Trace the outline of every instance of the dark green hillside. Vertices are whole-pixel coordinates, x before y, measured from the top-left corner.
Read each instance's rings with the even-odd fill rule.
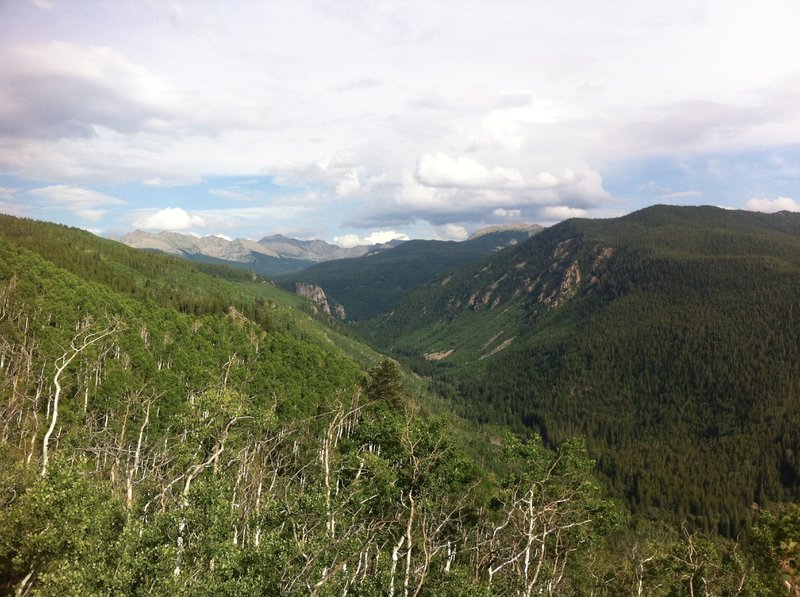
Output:
[[[287,290],[294,291],[296,282],[312,283],[322,288],[328,299],[344,306],[347,321],[359,321],[373,317],[388,310],[404,296],[413,290],[463,266],[481,260],[498,249],[524,240],[533,232],[517,230],[503,230],[462,242],[422,240],[407,241],[393,248],[356,258],[343,259],[319,263],[295,274],[278,278],[278,282]]]
[[[709,208],[656,207],[613,220],[570,220],[545,231],[523,245],[504,251],[486,262],[417,291],[390,313],[361,327],[377,343],[444,383],[460,412],[475,419],[539,431],[555,445],[574,435],[584,435],[610,485],[637,513],[663,509],[710,529],[733,535],[752,518],[752,505],[800,498],[800,228],[800,214],[756,214]]]

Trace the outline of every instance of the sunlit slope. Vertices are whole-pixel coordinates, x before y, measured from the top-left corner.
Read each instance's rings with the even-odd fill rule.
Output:
[[[156,253],[132,249],[120,243],[100,238],[82,230],[59,225],[0,215],[0,237],[18,247],[28,249],[54,265],[67,271],[88,282],[93,282],[138,301],[146,301],[190,315],[226,315],[233,309],[267,330],[285,332],[315,343],[335,345],[363,363],[374,363],[379,357],[362,343],[354,341],[344,333],[338,333],[316,319],[304,300],[275,286],[272,282],[251,272],[220,265],[189,262],[183,259]]]

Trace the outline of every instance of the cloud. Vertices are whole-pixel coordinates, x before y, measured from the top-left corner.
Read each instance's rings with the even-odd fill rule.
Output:
[[[166,208],[157,211],[136,221],[135,226],[139,228],[147,229],[166,230],[170,231],[183,230],[194,227],[201,227],[205,226],[205,219],[200,216],[191,214],[181,208]]]
[[[95,135],[95,127],[102,126],[120,132],[163,128],[168,121],[173,121],[180,112],[181,96],[165,82],[128,60],[121,52],[109,47],[82,47],[62,42],[52,42],[48,44],[18,46],[12,49],[10,58],[0,70],[0,80],[2,84],[0,118],[3,133],[26,136],[89,138]]]
[[[311,162],[293,162],[287,161],[273,164],[265,168],[262,173],[272,175],[275,183],[282,186],[308,186],[322,184],[333,190],[335,197],[342,199],[358,192],[362,187],[358,171],[354,164],[353,160],[340,156],[333,156]]]
[[[315,215],[313,193],[304,196],[274,197],[271,205],[249,205],[237,207],[228,206],[216,208],[186,210],[182,208],[150,209],[134,209],[121,216],[121,221],[125,223],[128,231],[132,228],[147,228],[159,230],[186,230],[186,228],[203,228],[207,233],[238,238],[260,238],[267,234],[276,232],[290,233],[294,236],[304,238],[313,236],[320,238],[324,235],[315,229],[311,232],[301,232],[305,226],[312,225]],[[325,222],[332,227],[331,221]]]
[[[785,112],[777,112],[757,103],[742,105],[705,101],[686,101],[664,105],[648,110],[640,121],[631,123],[626,126],[626,133],[630,139],[647,151],[699,150],[717,148],[738,140],[749,131],[771,122],[778,122],[791,117]]]
[[[440,240],[450,240],[461,241],[466,240],[469,236],[468,231],[462,226],[454,224],[445,224],[436,228],[436,238]]]
[[[544,195],[540,198],[527,194],[516,194],[503,192],[446,191],[422,187],[421,191],[434,190],[434,197],[430,198],[418,189],[410,194],[408,188],[404,188],[402,198],[371,206],[371,210],[362,210],[356,217],[346,220],[347,225],[364,228],[379,226],[405,226],[427,221],[434,226],[441,226],[455,222],[476,224],[501,223],[513,220],[539,223],[553,222],[572,217],[587,217],[594,203],[578,197],[561,196],[557,193]],[[494,207],[501,204],[506,207]]]
[[[370,245],[387,243],[393,240],[409,240],[409,237],[405,234],[394,231],[376,231],[362,238],[354,234],[350,234],[334,237],[332,242],[344,248],[350,248],[361,245]]]
[[[447,187],[479,189],[484,188],[500,188],[508,186],[521,185],[523,176],[516,170],[496,167],[490,169],[468,157],[461,157],[454,159],[443,153],[424,154],[419,161],[415,174],[418,180],[424,185],[434,187]]]
[[[602,176],[590,169],[565,169],[557,175],[546,172],[534,176],[523,184],[506,188],[435,187],[423,184],[416,175],[407,172],[401,184],[384,188],[385,201],[374,203],[361,213],[361,226],[391,225],[395,226],[417,220],[425,220],[435,225],[439,225],[455,221],[475,223],[493,221],[505,217],[523,218],[529,221],[535,221],[542,218],[552,219],[555,212],[546,213],[542,210],[549,206],[561,209],[579,210],[571,213],[587,214],[586,210],[609,200],[611,195],[604,189]],[[359,225],[358,220],[352,220],[350,225]]]
[[[545,171],[526,177],[517,169],[497,167],[488,168],[469,157],[452,158],[442,152],[434,155],[426,154],[420,159],[414,174],[415,182],[425,187],[455,192],[449,195],[462,203],[467,195],[457,191],[485,191],[481,193],[473,193],[468,203],[482,203],[488,207],[493,203],[504,203],[512,206],[521,205],[559,203],[565,201],[586,205],[610,198],[608,194],[602,187],[602,176],[587,168],[581,171],[569,168],[563,169],[558,175]],[[428,193],[427,200],[435,203],[434,194]],[[440,192],[439,199],[445,195]]]
[[[359,190],[361,186],[356,169],[351,169],[346,172],[336,181],[335,192],[337,197],[342,198],[349,196]]]
[[[514,209],[508,210],[501,208],[497,208],[492,211],[492,215],[502,218],[519,218],[521,214],[521,209]]]
[[[258,193],[237,191],[226,189],[219,189],[213,188],[208,190],[209,194],[233,201],[242,202],[247,202],[252,201],[257,198]]]
[[[365,77],[367,76],[349,80],[335,85],[333,86],[334,91],[341,93],[374,89],[381,86],[381,81],[373,77]]]
[[[0,65],[0,132],[19,137],[38,139],[89,139],[95,137],[101,127],[125,135],[140,133],[173,137],[190,134],[215,135],[228,128],[253,126],[252,111],[229,97],[225,107],[216,108],[216,99],[209,95],[201,99],[130,59],[126,54],[111,46],[86,46],[59,41],[44,44],[23,44],[8,48],[8,57]]]
[[[770,213],[781,211],[800,212],[800,205],[794,199],[787,197],[781,196],[775,199],[767,199],[751,198],[746,203],[746,209],[753,211],[765,212]]]
[[[584,209],[580,209],[567,206],[547,206],[541,211],[541,215],[549,221],[558,221],[570,218],[587,217],[588,215],[588,211]]]
[[[599,214],[638,207],[634,191],[643,179],[619,183],[629,166],[658,156],[679,165],[758,150],[787,155],[789,165],[798,162],[791,153],[800,138],[800,61],[793,32],[800,29],[800,13],[790,1],[753,5],[679,0],[666,4],[619,0],[618,8],[570,0],[543,12],[532,3],[503,0],[498,5],[471,0],[464,3],[386,2],[255,2],[243,10],[222,11],[207,3],[165,2],[90,3],[33,0],[0,4],[0,22],[10,23],[0,42],[0,172],[13,173],[22,188],[59,183],[102,190],[124,183],[134,210],[152,206],[153,189],[141,187],[144,180],[164,187],[269,173],[294,196],[313,191],[318,197],[305,203],[326,211],[312,226],[336,231],[347,218],[359,229],[400,229],[402,223],[442,225],[545,218],[547,208],[581,210]],[[242,226],[258,236],[278,220],[290,230],[307,225],[310,212],[261,211],[257,223],[244,215],[207,214],[179,203],[208,225]],[[737,171],[730,178],[742,181],[740,197],[797,195],[794,186],[762,172],[754,176]],[[650,199],[682,189],[703,189],[705,202],[722,200],[694,178],[663,170],[653,174],[663,190],[650,190]],[[248,200],[244,188],[215,189],[219,203]],[[271,192],[240,206],[261,206]],[[604,178],[622,195],[614,198],[603,186]],[[102,207],[86,207],[85,216],[97,218]],[[152,215],[150,210],[129,215],[130,219]],[[33,216],[48,216],[31,203]],[[29,2],[51,9],[46,14]]]
[[[98,222],[107,212],[100,207],[114,205],[122,205],[126,203],[117,198],[95,191],[78,187],[63,185],[54,185],[30,190],[28,194],[42,199],[44,204],[48,206],[64,208],[81,217],[92,222]]]
[[[26,206],[14,203],[4,202],[6,201],[0,201],[0,213],[21,217],[26,215],[27,211]]]
[[[698,197],[703,195],[702,191],[690,190],[685,191],[675,192],[660,195],[660,199],[670,200],[677,199],[685,199]]]

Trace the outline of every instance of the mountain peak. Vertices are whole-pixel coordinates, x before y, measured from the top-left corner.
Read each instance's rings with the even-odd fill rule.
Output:
[[[506,232],[518,232],[529,233],[528,236],[532,236],[544,229],[541,225],[521,222],[522,223],[514,223],[484,227],[479,229],[472,234],[467,240],[474,240],[483,236],[490,234]]]

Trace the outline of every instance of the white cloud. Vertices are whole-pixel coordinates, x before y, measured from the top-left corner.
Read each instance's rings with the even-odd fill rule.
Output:
[[[42,45],[33,44],[16,46],[11,51],[12,57],[0,71],[0,79],[6,88],[0,92],[4,132],[29,136],[91,138],[95,133],[95,127],[100,125],[126,134],[140,130],[160,130],[168,122],[178,121],[184,113],[185,98],[165,81],[132,62],[118,50],[105,46],[84,47],[63,42],[52,42]]]
[[[157,211],[137,220],[134,224],[136,227],[145,229],[166,230],[170,231],[183,230],[194,227],[201,227],[205,226],[205,221],[203,217],[197,215],[193,215],[181,208],[166,208]]]
[[[0,22],[13,23],[0,45],[0,172],[12,172],[29,188],[35,180],[106,189],[115,184],[170,186],[229,176],[272,175],[294,195],[313,189],[333,231],[360,209],[370,220],[357,225],[391,229],[403,222],[472,223],[496,221],[501,210],[535,220],[549,207],[599,212],[637,207],[604,191],[602,179],[654,155],[689,161],[703,152],[777,151],[800,140],[800,54],[796,51],[800,4],[786,0],[772,2],[675,0],[669,4],[619,0],[611,12],[605,4],[566,0],[543,12],[536,3],[507,0],[434,4],[420,0],[347,3],[311,0],[247,3],[246,10],[220,10],[211,3],[161,2],[94,3],[83,0],[29,0],[49,13],[18,3],[0,2]],[[217,221],[245,226],[246,217],[215,212],[210,217],[184,206],[212,227]],[[277,210],[259,212],[263,228],[279,217],[291,229],[301,226]],[[660,194],[690,187],[659,173]],[[247,201],[246,191],[232,187],[213,193],[222,199]],[[87,206],[83,215],[97,219],[104,207]],[[151,206],[148,188],[133,209]],[[778,196],[768,188],[743,195]],[[268,198],[258,196],[249,204],[261,206]],[[794,187],[777,187],[796,198]]]
[[[366,245],[381,244],[389,242],[393,240],[410,240],[406,234],[393,231],[376,231],[362,238],[354,234],[350,234],[334,237],[332,242],[344,248],[350,248],[361,245]]]
[[[492,211],[492,215],[502,218],[519,218],[521,214],[521,209],[514,209],[508,210],[501,208],[497,208]]]
[[[19,204],[0,201],[0,213],[21,217],[26,215],[27,211],[26,206]]]
[[[495,220],[499,217],[512,217],[535,221],[545,216],[551,221],[555,212],[543,214],[542,210],[548,206],[576,210],[570,214],[587,214],[587,209],[600,205],[610,199],[609,193],[604,189],[602,176],[590,169],[578,170],[565,168],[558,176],[545,172],[534,176],[523,185],[506,188],[471,188],[426,186],[419,181],[418,177],[407,172],[401,184],[383,189],[390,199],[381,203],[372,205],[362,216],[362,226],[380,225],[381,219],[395,224],[412,222],[416,218],[424,219],[435,225],[453,222],[483,222]]]
[[[444,224],[444,225],[436,227],[436,237],[440,240],[450,240],[461,241],[465,240],[469,237],[469,233],[463,226],[452,224]]]
[[[357,173],[355,169],[350,169],[336,182],[335,191],[337,197],[342,198],[349,196],[360,189],[361,185]]]
[[[226,189],[209,189],[208,193],[215,196],[234,201],[242,202],[251,201],[256,198],[252,192],[245,192]]]
[[[521,149],[527,139],[527,130],[531,125],[554,124],[566,117],[562,108],[556,107],[552,101],[537,101],[532,94],[526,94],[527,100],[523,105],[518,105],[492,111],[484,118],[481,124],[481,129],[476,140],[477,143],[487,143],[513,151]]]
[[[522,176],[517,170],[495,167],[490,169],[468,157],[461,157],[454,159],[441,152],[433,155],[425,154],[420,159],[415,173],[418,180],[426,186],[441,187],[470,188],[474,189],[487,188],[498,188],[522,184]]]
[[[541,211],[543,217],[548,219],[551,221],[558,221],[575,217],[588,217],[588,211],[583,209],[579,209],[567,206],[548,206]]]
[[[33,5],[42,10],[49,11],[55,7],[55,3],[51,0],[30,0]]]
[[[275,163],[264,168],[263,172],[274,177],[277,184],[288,187],[295,186],[324,185],[331,190],[334,196],[339,199],[343,199],[357,193],[362,187],[358,169],[354,165],[354,159],[339,155],[335,155],[312,161],[284,161]]]
[[[746,209],[753,211],[766,212],[771,213],[781,211],[800,212],[800,206],[793,198],[781,196],[775,199],[767,199],[751,198],[746,203]]]
[[[685,199],[698,197],[703,195],[703,193],[699,191],[693,190],[689,190],[685,191],[675,192],[660,195],[660,198],[669,200],[678,199]]]
[[[65,185],[51,185],[51,186],[33,189],[27,192],[31,195],[42,199],[44,204],[51,207],[58,207],[66,209],[79,216],[91,222],[97,222],[105,216],[107,210],[99,209],[103,206],[126,204],[125,202],[117,198],[98,192],[87,189]]]

